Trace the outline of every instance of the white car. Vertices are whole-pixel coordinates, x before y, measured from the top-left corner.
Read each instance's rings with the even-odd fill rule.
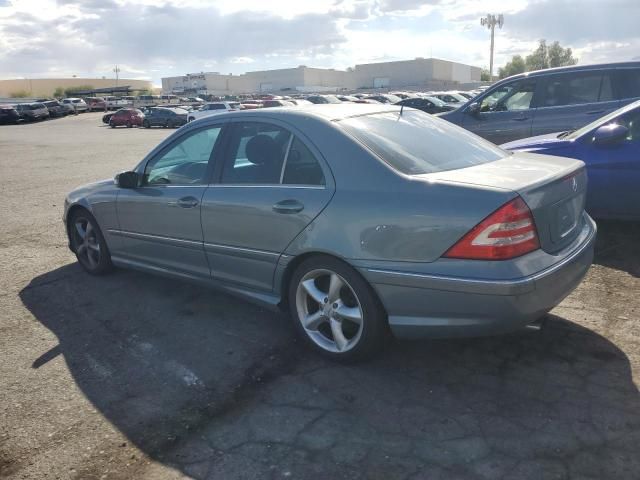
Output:
[[[66,105],[70,105],[76,113],[83,112],[88,112],[89,108],[85,101],[80,98],[66,98],[62,100],[62,103]]]
[[[133,102],[130,102],[123,97],[109,96],[104,98],[107,105],[107,109],[112,110],[117,110],[121,108],[131,107]]]
[[[213,115],[219,114],[231,111],[236,111],[241,109],[241,104],[238,102],[211,102],[204,105],[199,109],[189,112],[188,117],[188,122],[194,121],[194,120],[208,116]]]

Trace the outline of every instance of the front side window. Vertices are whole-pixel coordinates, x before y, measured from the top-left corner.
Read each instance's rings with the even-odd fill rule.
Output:
[[[346,132],[367,147],[382,160],[401,173],[409,175],[417,175],[463,168],[494,161],[507,156],[506,152],[495,145],[461,128],[416,110],[405,110],[401,116],[398,112],[387,112],[348,118],[337,122]]]
[[[150,186],[155,185],[195,185],[205,183],[208,164],[221,131],[222,127],[212,127],[197,132],[180,141],[168,151],[154,158],[145,167],[145,184]]]
[[[238,124],[231,142],[231,155],[224,167],[221,182],[228,184],[279,184],[282,168],[287,151],[291,133],[281,127],[264,123],[247,123]]]
[[[536,86],[535,80],[525,79],[512,82],[501,86],[484,97],[481,104],[481,112],[510,111],[526,110],[532,107],[532,102]]]

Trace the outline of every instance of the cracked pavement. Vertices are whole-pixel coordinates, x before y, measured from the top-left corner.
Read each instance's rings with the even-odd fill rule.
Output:
[[[3,177],[0,240],[0,477],[10,479],[330,479],[640,479],[640,398],[637,387],[640,364],[640,225],[600,221],[596,262],[580,287],[550,314],[542,331],[479,339],[391,342],[380,356],[369,363],[347,366],[333,364],[303,349],[293,335],[286,316],[268,312],[222,293],[171,280],[125,270],[98,279],[83,273],[66,247],[60,218],[64,193],[79,184],[109,176],[132,165],[171,130],[110,129],[100,126],[100,114],[84,115],[30,125],[0,128],[0,171]]]

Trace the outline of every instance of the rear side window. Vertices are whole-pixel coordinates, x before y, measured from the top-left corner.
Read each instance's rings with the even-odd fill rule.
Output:
[[[282,183],[292,185],[325,185],[325,181],[323,172],[317,160],[310,150],[298,139],[294,138],[291,144],[286,161]]]
[[[535,79],[522,79],[506,84],[500,86],[483,98],[481,105],[481,112],[517,111],[531,108],[536,87],[536,83]]]
[[[337,123],[348,133],[367,147],[388,164],[403,174],[416,175],[464,168],[497,160],[506,156],[506,152],[489,142],[459,127],[420,111],[405,110],[401,116],[398,112],[388,112],[345,119]]]
[[[619,83],[620,97],[622,99],[640,97],[640,69],[619,69],[617,73]]]
[[[596,71],[592,72],[577,73],[575,72],[565,74],[551,75],[547,78],[543,94],[542,106],[547,107],[586,104],[613,100],[610,75],[606,72]]]

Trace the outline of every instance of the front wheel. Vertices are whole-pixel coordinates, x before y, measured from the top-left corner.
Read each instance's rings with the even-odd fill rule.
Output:
[[[69,225],[69,234],[72,248],[75,253],[78,260],[84,270],[93,275],[98,275],[105,274],[113,268],[109,251],[101,231],[94,217],[87,211],[82,210],[77,212],[70,218]]]
[[[151,126],[149,121],[148,120],[144,120],[142,125],[143,125],[144,128],[150,128]]]
[[[289,287],[289,307],[297,330],[310,346],[322,354],[333,359],[343,361],[351,361],[363,359],[378,351],[382,346],[388,330],[385,312],[372,288],[352,267],[332,257],[320,256],[303,261],[294,272]]]
[[[111,128],[115,128],[116,126],[113,122],[112,120],[111,122],[110,120],[109,125]]]

